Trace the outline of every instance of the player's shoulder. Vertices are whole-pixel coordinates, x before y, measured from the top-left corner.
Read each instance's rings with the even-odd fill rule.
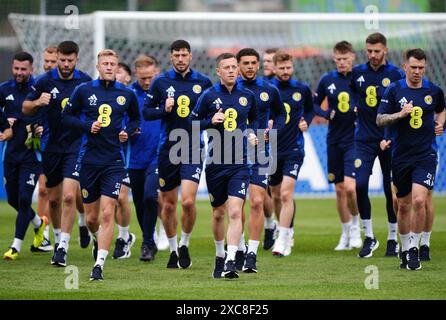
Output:
[[[53,69],[39,75],[35,80],[36,80],[36,84],[37,84],[41,85],[46,83],[52,79],[53,77],[53,75],[52,74],[54,69]]]
[[[13,80],[9,80],[5,81],[1,83],[0,84],[0,90],[5,91],[3,90],[7,90],[13,86]]]
[[[367,63],[362,63],[364,64],[359,64],[355,65],[352,69],[352,73],[360,73],[368,70],[368,68]]]
[[[76,72],[78,78],[84,81],[90,81],[93,79],[88,74],[78,69],[75,69],[75,73]]]
[[[444,91],[443,90],[441,87],[431,81],[427,79],[423,78],[423,87],[428,89],[434,93],[432,94],[436,94],[440,93],[443,94]]]
[[[163,82],[169,81],[170,77],[169,75],[169,71],[165,71],[157,75],[153,80],[151,87],[156,87],[160,86]]]
[[[135,96],[135,91],[130,87],[126,86],[123,84],[117,81],[115,81],[114,86],[115,89],[124,94],[133,96],[134,94]]]
[[[402,77],[405,77],[405,74],[403,70],[397,66],[390,62],[388,62],[385,67],[388,72],[391,72],[396,74]]]
[[[206,75],[195,70],[191,70],[191,78],[197,80],[204,82],[207,82],[211,83],[211,82],[210,78]]]
[[[290,81],[290,85],[294,87],[305,91],[310,91],[311,93],[310,85],[302,81],[297,80],[295,79],[291,79]]]

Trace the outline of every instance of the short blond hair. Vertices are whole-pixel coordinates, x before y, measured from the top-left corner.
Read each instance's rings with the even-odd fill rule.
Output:
[[[51,54],[57,53],[57,46],[53,45],[51,45],[47,47],[44,50],[44,52],[47,52]]]
[[[157,64],[157,63],[154,58],[151,57],[146,55],[142,55],[138,56],[134,63],[134,67],[135,69],[145,67],[156,66]]]
[[[98,53],[97,58],[99,59],[100,57],[107,56],[113,56],[117,58],[119,58],[116,52],[110,49],[106,49],[102,50]]]

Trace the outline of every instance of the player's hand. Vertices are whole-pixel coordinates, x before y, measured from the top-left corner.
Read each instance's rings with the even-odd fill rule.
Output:
[[[9,122],[10,127],[12,127],[17,120],[16,118],[7,118],[8,124]]]
[[[217,113],[215,113],[211,120],[212,124],[214,125],[218,124],[223,123],[225,119],[225,115],[222,110],[222,108],[220,108]]]
[[[0,132],[0,141],[7,141],[11,139],[13,135],[12,130],[11,128],[9,128],[5,129],[1,134]]]
[[[436,121],[435,120],[435,125],[434,130],[435,128],[435,134],[436,136],[440,136],[443,135],[444,131],[444,126],[439,123]]]
[[[330,112],[329,119],[332,120],[333,120],[336,114],[336,110],[334,109]]]
[[[98,121],[96,121],[92,124],[91,129],[91,133],[95,134],[99,132],[101,128],[101,123]]]
[[[44,128],[42,127],[44,126],[38,126],[37,128],[36,126],[34,133],[35,137],[39,137],[40,138],[42,136]]]
[[[169,97],[166,99],[165,106],[165,111],[169,113],[171,112],[174,105],[174,101],[173,97]]]
[[[308,129],[308,125],[304,118],[302,116],[301,118],[298,126],[299,128],[302,132],[306,132]]]
[[[391,140],[385,140],[385,139],[380,142],[380,147],[382,151],[384,151],[390,148],[391,142]]]
[[[119,139],[121,143],[123,143],[127,141],[128,139],[128,135],[123,129],[119,134]]]
[[[269,142],[269,134],[270,128],[266,128],[264,132],[264,138],[265,142]]]
[[[248,141],[251,146],[254,146],[258,144],[258,140],[257,136],[253,133],[252,132],[248,134]]]
[[[42,106],[48,105],[50,102],[51,98],[51,94],[47,93],[42,93],[40,97],[37,101],[37,105]]]
[[[412,112],[413,108],[413,101],[408,102],[410,103],[405,103],[403,107],[400,112],[401,118],[405,118],[406,117]]]
[[[356,105],[354,108],[354,113],[357,114],[358,112],[358,108]]]

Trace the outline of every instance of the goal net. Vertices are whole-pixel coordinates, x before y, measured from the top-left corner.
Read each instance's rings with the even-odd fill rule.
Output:
[[[425,76],[446,90],[446,64],[444,58],[446,47],[446,14],[327,14],[259,13],[123,12],[96,12],[92,14],[75,16],[45,16],[10,14],[9,19],[23,48],[34,55],[38,72],[42,72],[42,54],[45,47],[69,39],[77,42],[80,47],[78,68],[94,76],[97,51],[109,47],[118,53],[122,61],[130,65],[138,55],[143,53],[155,56],[160,62],[161,69],[165,70],[170,67],[169,46],[173,40],[184,38],[191,43],[193,56],[192,68],[208,75],[214,82],[217,78],[215,72],[215,57],[222,52],[236,52],[243,47],[253,47],[261,53],[267,48],[276,47],[291,51],[295,58],[296,78],[309,84],[314,90],[322,74],[335,68],[331,55],[331,49],[336,42],[346,40],[352,43],[357,53],[357,64],[365,61],[365,38],[371,33],[380,31],[388,37],[389,61],[400,66],[402,51],[408,48],[420,47],[427,51],[429,65]],[[307,140],[308,154],[296,191],[300,194],[333,194],[333,187],[326,184],[325,125],[311,127]],[[436,189],[446,193],[446,177],[440,165]],[[370,185],[372,192],[383,192],[377,168]],[[445,149],[444,139],[438,139],[441,148],[440,159],[444,159]]]

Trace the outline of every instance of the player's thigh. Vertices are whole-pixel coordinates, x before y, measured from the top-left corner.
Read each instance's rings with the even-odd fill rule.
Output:
[[[228,196],[236,197],[245,200],[249,184],[250,174],[248,166],[241,166],[233,169],[229,174],[228,188],[227,192]]]
[[[283,166],[284,162],[283,159],[278,159],[276,162],[277,165],[276,166],[275,170],[271,171],[269,176],[268,177],[268,184],[272,187],[278,186],[281,184],[283,177]]]
[[[31,199],[37,183],[39,176],[41,173],[41,166],[37,163],[31,163],[27,164],[21,164],[19,172],[19,198],[23,196],[28,197]]]
[[[122,184],[122,180],[126,177],[126,172],[125,168],[121,165],[111,165],[103,168],[103,169],[100,175],[100,192],[101,196],[104,196],[113,199],[118,200]],[[102,199],[101,202],[102,205]]]
[[[103,167],[99,166],[86,164],[82,164],[80,168],[80,184],[82,199],[86,210],[86,204],[90,204],[99,200],[101,193],[101,175]]]
[[[412,189],[412,176],[413,166],[405,165],[398,164],[398,165],[394,164],[392,167],[393,178],[394,190],[395,188],[397,198],[401,198],[405,197],[411,193]]]
[[[209,166],[206,170],[206,182],[210,201],[212,208],[217,208],[224,205],[228,197],[228,184],[229,180],[228,175],[224,174],[225,172],[220,171],[216,168],[217,169],[210,169]]]
[[[19,184],[19,175],[20,171],[19,169],[19,165],[14,163],[8,162],[3,162],[3,167],[4,181],[5,187],[8,197],[8,199],[12,197],[13,195],[18,196]]]
[[[168,153],[164,152],[160,152],[158,160],[158,166],[159,178],[160,190],[163,192],[167,192],[172,190],[176,188],[180,185],[181,181],[181,175],[180,171],[181,167],[181,164],[171,164]]]
[[[195,201],[196,196],[199,184],[197,182],[190,180],[182,180],[181,185],[181,198],[182,202],[189,201]]]
[[[303,163],[303,158],[301,157],[291,157],[286,159],[285,158],[283,165],[283,170],[282,168],[284,178],[287,177],[292,179],[297,180],[300,171]],[[282,188],[283,186],[283,180],[282,182]]]
[[[144,199],[146,199],[150,198],[154,199],[158,198],[159,188],[159,177],[158,170],[156,166],[151,166],[146,169],[144,176],[145,177],[144,182]]]
[[[327,147],[327,159],[328,179],[329,183],[337,184],[343,182],[344,178],[344,157],[343,150],[336,145],[332,145],[328,144]]]
[[[373,148],[360,148],[357,143],[354,162],[355,172],[355,176],[357,187],[368,187],[369,179],[372,172],[375,159],[377,156],[377,154]]]
[[[74,180],[79,181],[80,177],[79,176],[78,155],[76,154],[64,154],[63,159],[62,169],[62,173],[64,178],[68,178]]]
[[[250,185],[256,186],[265,190],[268,188],[268,176],[267,171],[268,167],[263,165],[255,164],[250,167]]]
[[[282,182],[280,191],[282,199],[283,198],[292,198],[294,194],[296,182],[296,178],[295,180],[294,178],[289,176],[285,176]]]
[[[181,164],[180,170],[181,182],[182,184],[184,180],[185,181],[190,181],[195,183],[198,185],[199,183],[202,171],[202,164]]]
[[[42,164],[43,172],[46,177],[46,188],[53,188],[57,186],[62,182],[64,177],[63,174],[64,154],[51,152],[42,152]]]
[[[391,162],[391,150],[389,149],[383,151],[381,150],[378,156],[380,163],[381,168],[383,176],[384,179],[389,178],[390,180],[391,172],[391,167],[392,169]]]
[[[436,169],[437,163],[436,158],[429,158],[425,160],[418,162],[415,166],[412,172],[412,183],[422,186],[428,190],[432,190],[434,186],[436,173]]]

